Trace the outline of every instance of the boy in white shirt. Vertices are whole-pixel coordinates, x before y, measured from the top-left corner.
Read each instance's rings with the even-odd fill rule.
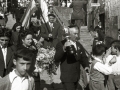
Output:
[[[111,47],[111,52],[108,53],[111,53],[116,56],[113,56],[117,58],[111,62],[115,62],[111,67],[113,71],[113,74],[109,75],[108,82],[107,80],[108,90],[120,90],[120,40],[116,40],[112,42]],[[106,59],[106,64],[107,62],[108,61],[112,58],[112,57],[110,54]]]
[[[15,53],[13,62],[15,66],[15,69],[6,76],[4,78],[0,79],[0,90],[35,90],[35,88],[34,79],[30,76],[28,75],[27,71],[29,70],[31,63],[33,54],[29,51],[25,49],[21,49],[23,50],[19,50]]]

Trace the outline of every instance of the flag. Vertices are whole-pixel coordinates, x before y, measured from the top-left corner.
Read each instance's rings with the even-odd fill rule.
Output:
[[[40,4],[42,12],[43,17],[46,23],[48,20],[48,6],[46,0],[40,0]]]
[[[29,28],[30,18],[33,13],[37,10],[36,4],[34,0],[31,0],[30,3],[29,3],[27,8],[20,21],[21,22],[23,27],[28,28]]]

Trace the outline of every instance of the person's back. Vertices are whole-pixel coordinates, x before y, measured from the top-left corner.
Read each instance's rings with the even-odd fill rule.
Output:
[[[83,19],[85,15],[85,10],[84,12],[83,5],[87,2],[84,1],[74,0],[70,6],[70,8],[73,8],[73,12],[71,18],[72,19]]]

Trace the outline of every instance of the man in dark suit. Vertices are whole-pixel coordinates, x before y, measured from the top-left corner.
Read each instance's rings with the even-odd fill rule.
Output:
[[[9,44],[8,46],[10,40],[11,34],[11,32],[7,29],[0,29],[0,77],[4,77],[6,75],[11,71],[12,71],[13,63],[12,59],[13,61],[13,51],[11,47],[9,47]]]
[[[63,84],[65,90],[76,90],[77,86],[80,76],[80,65],[81,63],[84,68],[89,67],[88,59],[86,55],[85,51],[82,45],[77,41],[78,35],[78,28],[75,26],[71,26],[73,27],[69,27],[69,37],[70,37],[68,40],[64,40],[60,42],[56,45],[56,51],[54,59],[55,57],[55,64],[57,67],[60,63],[61,75],[61,77],[60,78]],[[67,51],[71,50],[67,48],[71,46],[71,45],[74,46],[74,50],[73,48],[70,49],[74,51],[74,53],[72,54]]]
[[[55,15],[53,14],[49,14],[48,16],[49,22],[45,23],[41,26],[41,37],[45,38],[44,39],[44,48],[51,47],[56,47],[56,44],[60,41],[62,40],[62,30],[60,24],[56,23],[55,20]]]
[[[85,17],[86,13],[85,15],[84,5],[87,3],[86,0],[73,0],[70,6],[70,8],[73,8],[73,12],[71,16],[71,23],[77,25],[79,29],[79,34],[77,35],[80,35],[80,31],[81,25],[83,25],[85,23],[84,19],[85,21]]]

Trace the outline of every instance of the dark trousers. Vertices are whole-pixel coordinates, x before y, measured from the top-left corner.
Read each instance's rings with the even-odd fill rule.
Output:
[[[62,82],[64,90],[76,90],[77,88],[77,84],[79,83],[75,82]]]
[[[33,76],[33,77],[35,81],[35,90],[40,90],[40,76],[38,74],[37,76]]]
[[[107,83],[108,87],[108,90],[120,90],[120,75],[109,75]]]

